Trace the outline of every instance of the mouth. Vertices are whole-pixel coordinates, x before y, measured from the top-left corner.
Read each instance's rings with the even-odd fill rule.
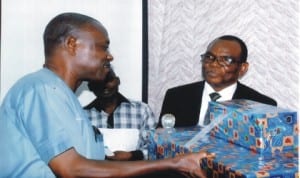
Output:
[[[111,65],[110,62],[106,61],[108,62],[104,62],[102,66],[102,68],[105,74],[105,76],[108,74],[111,69]]]
[[[111,97],[112,95],[113,97],[113,91],[112,93],[109,89],[105,89],[104,91],[103,89],[102,96],[102,97],[107,98]]]
[[[104,63],[103,66],[105,68],[110,69],[111,67],[111,65],[109,61],[108,61]]]
[[[107,89],[104,89],[103,94],[107,95],[108,94],[111,92]]]
[[[213,77],[211,78],[215,77],[218,77],[220,74],[218,72],[212,71],[206,71],[205,73],[206,77]]]

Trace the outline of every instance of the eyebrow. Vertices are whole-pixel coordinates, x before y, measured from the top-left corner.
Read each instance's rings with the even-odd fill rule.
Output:
[[[241,58],[240,57],[240,56],[226,55],[223,55],[221,56],[231,57],[237,59]],[[214,56],[216,56],[216,55],[209,51],[205,52],[208,54],[210,54]]]

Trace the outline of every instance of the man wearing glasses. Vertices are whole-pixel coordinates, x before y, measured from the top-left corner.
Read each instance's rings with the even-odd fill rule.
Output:
[[[235,36],[226,35],[215,39],[209,44],[205,53],[201,55],[203,81],[201,81],[169,89],[166,93],[163,103],[159,121],[159,126],[161,126],[161,119],[164,114],[169,113],[173,114],[176,118],[175,127],[189,126],[193,126],[197,125],[204,126],[210,123],[204,120],[209,101],[213,100],[216,101],[221,101],[235,99],[247,99],[276,106],[277,104],[275,100],[262,94],[255,90],[239,82],[238,79],[246,73],[249,65],[247,61],[247,46],[241,39]]]

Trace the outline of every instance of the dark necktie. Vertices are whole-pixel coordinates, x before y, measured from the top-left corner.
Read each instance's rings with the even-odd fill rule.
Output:
[[[210,93],[209,95],[211,99],[211,101],[215,101],[222,96],[218,93],[216,92],[212,92],[214,93]],[[204,125],[208,125],[210,123],[210,119],[209,108],[207,108],[207,109],[204,120]]]
[[[107,128],[114,128],[114,116],[113,118],[114,113],[111,113],[108,118],[107,123]]]

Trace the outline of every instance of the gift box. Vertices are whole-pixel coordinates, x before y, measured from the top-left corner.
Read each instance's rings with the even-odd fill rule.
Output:
[[[237,178],[244,177],[242,178],[265,177],[277,177],[294,178],[298,177],[298,153],[294,150],[289,152],[281,153],[277,153],[269,155],[263,155],[252,152],[247,149],[221,139],[207,135],[203,138],[186,147],[186,143],[194,137],[202,129],[198,127],[194,128],[185,128],[175,129],[171,132],[166,132],[162,129],[151,131],[149,138],[150,142],[148,153],[151,160],[173,157],[177,155],[192,152],[197,152],[200,150],[205,150],[210,153],[217,155],[213,158],[203,159],[200,166],[207,172],[207,177],[224,177]]]
[[[218,137],[261,154],[273,154],[277,152],[284,152],[292,150],[298,150],[298,136],[297,113],[293,111],[257,102],[249,100],[232,100],[220,102],[210,102],[209,104],[210,120],[220,119],[217,125],[210,131],[211,135]]]
[[[199,127],[185,127],[187,128],[166,129],[159,128],[155,130],[150,131],[148,134],[149,134],[148,139],[149,142],[148,147],[148,159],[152,160],[161,159],[169,157],[173,157],[179,154],[182,154],[188,151],[184,148],[184,143],[191,138],[199,132],[201,128]]]

